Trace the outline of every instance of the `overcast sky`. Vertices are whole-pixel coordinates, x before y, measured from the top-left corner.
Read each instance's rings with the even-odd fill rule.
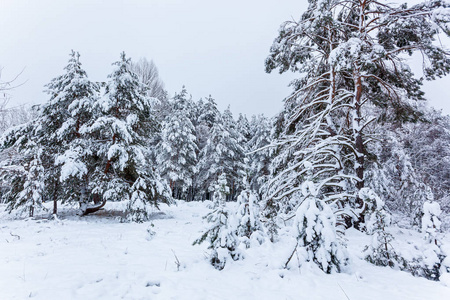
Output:
[[[269,74],[264,73],[264,60],[282,22],[292,18],[298,19],[307,6],[307,0],[230,0],[226,1],[186,0],[110,0],[106,1],[86,0],[0,0],[0,64],[3,68],[2,81],[8,80],[24,69],[17,82],[26,82],[12,92],[11,106],[24,103],[42,103],[48,99],[43,86],[53,78],[63,73],[71,49],[79,51],[83,65],[91,80],[104,81],[112,69],[111,63],[119,59],[120,52],[125,51],[134,61],[142,57],[154,60],[170,94],[180,91],[184,84],[195,100],[212,94],[222,110],[230,103],[233,113],[241,112],[248,115],[262,113],[272,116],[282,108],[282,99],[290,93],[288,84],[295,74],[280,75],[276,72]],[[424,88],[434,107],[443,108],[445,113],[450,114],[450,77],[426,85]]]

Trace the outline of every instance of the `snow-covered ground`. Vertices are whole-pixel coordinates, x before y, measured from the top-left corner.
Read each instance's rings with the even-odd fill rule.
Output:
[[[192,246],[193,242],[208,225],[201,217],[209,211],[204,203],[187,203],[179,201],[177,206],[161,206],[161,212],[155,212],[153,221],[141,224],[119,222],[121,203],[108,203],[104,210],[88,217],[79,217],[67,210],[62,210],[60,220],[33,219],[15,220],[5,213],[0,213],[0,299],[88,299],[331,299],[335,300],[412,299],[429,300],[450,299],[450,288],[443,283],[414,277],[405,272],[373,266],[360,259],[362,249],[368,241],[368,237],[356,231],[350,231],[348,235],[348,246],[352,262],[348,273],[328,275],[316,270],[284,270],[279,268],[281,253],[287,251],[278,245],[264,244],[247,252],[245,260],[228,263],[223,271],[216,271],[207,260],[207,245]],[[413,232],[399,229],[397,234],[402,239],[414,241],[421,237]],[[147,230],[157,232],[152,236]]]

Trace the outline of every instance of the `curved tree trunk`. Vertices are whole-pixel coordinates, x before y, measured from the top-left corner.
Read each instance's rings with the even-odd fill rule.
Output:
[[[82,212],[82,216],[84,216],[88,214],[96,212],[102,208],[106,203],[108,201],[104,200],[98,205],[90,207],[86,207],[84,211]]]

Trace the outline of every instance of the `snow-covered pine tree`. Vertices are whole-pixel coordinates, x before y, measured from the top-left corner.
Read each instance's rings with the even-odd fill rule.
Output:
[[[129,220],[138,221],[145,221],[148,217],[148,207],[156,206],[161,202],[171,202],[170,189],[166,183],[162,181],[159,175],[147,161],[148,157],[146,153],[150,137],[159,131],[159,126],[153,113],[152,108],[153,99],[146,96],[146,87],[139,81],[137,75],[131,70],[129,58],[128,60],[123,52],[120,60],[114,63],[115,69],[109,76],[104,95],[97,104],[100,112],[89,126],[85,126],[81,131],[93,137],[93,152],[97,158],[92,175],[91,183],[92,193],[101,195],[103,201],[114,201],[129,200],[127,211]]]
[[[280,34],[271,48],[271,54],[266,61],[266,70],[269,72],[278,67],[282,73],[290,69],[302,73],[303,77],[292,82],[295,91],[285,101],[284,109],[275,121],[273,148],[274,155],[270,167],[271,175],[263,188],[265,195],[264,215],[267,223],[276,224],[269,219],[279,216],[291,215],[299,204],[300,197],[295,196],[301,188],[308,170],[313,172],[311,180],[317,183],[318,195],[337,212],[337,225],[354,216],[350,204],[355,204],[356,194],[350,183],[358,181],[357,177],[352,174],[353,163],[350,158],[355,152],[350,136],[345,135],[348,131],[346,119],[347,100],[353,93],[343,88],[346,77],[336,71],[336,67],[329,63],[331,52],[337,47],[339,40],[337,14],[331,1],[310,1],[310,5],[299,22],[292,21],[286,22],[280,27]],[[305,166],[312,164],[311,168]]]
[[[314,0],[309,2],[308,10],[298,22],[290,21],[283,24],[271,50],[271,54],[266,63],[267,72],[279,67],[280,72],[291,70],[303,73],[304,77],[292,83],[296,91],[286,100],[285,111],[279,119],[284,122],[282,133],[277,144],[279,154],[274,162],[275,177],[269,183],[269,197],[281,201],[297,190],[301,182],[301,166],[304,159],[311,161],[324,181],[320,188],[328,193],[328,202],[345,207],[347,202],[356,209],[364,205],[357,192],[365,186],[365,170],[370,162],[367,147],[372,138],[368,130],[370,123],[391,120],[403,121],[417,119],[420,114],[410,102],[424,99],[420,87],[421,80],[415,79],[412,73],[400,56],[419,50],[428,63],[424,68],[426,80],[444,76],[450,71],[450,60],[446,51],[432,42],[441,28],[448,35],[448,5],[441,1],[430,1],[408,8],[406,4],[395,7],[372,0],[365,1],[351,0],[338,1],[328,0],[322,1]]]
[[[10,212],[16,211],[20,214],[26,214],[30,217],[34,217],[35,212],[45,210],[43,204],[45,191],[44,180],[44,168],[41,161],[42,149],[36,145],[33,147],[29,147],[22,155],[22,159],[18,162],[22,164],[22,168],[16,166],[4,173],[2,179],[11,183],[11,187],[9,189],[3,196],[6,200],[7,206],[6,210]]]
[[[50,100],[41,107],[37,118],[25,125],[13,129],[5,133],[3,137],[3,147],[10,147],[17,146],[20,153],[40,153],[39,161],[44,171],[42,179],[44,186],[44,198],[54,200],[53,214],[56,214],[57,210],[56,204],[57,200],[68,201],[81,201],[80,188],[83,176],[60,176],[63,167],[66,174],[85,174],[85,172],[79,172],[70,164],[65,164],[63,159],[65,152],[74,153],[70,150],[75,141],[79,141],[81,137],[80,127],[90,119],[92,115],[91,109],[96,99],[98,91],[98,86],[88,80],[86,72],[82,69],[78,53],[72,51],[68,64],[65,68],[65,73],[53,79],[47,86],[47,93],[51,94]],[[21,186],[13,186],[11,190],[18,191],[26,185],[31,185],[15,180]],[[33,160],[25,158],[26,164]],[[82,170],[87,169],[82,166]],[[79,163],[83,165],[84,161]]]
[[[86,213],[92,199],[89,186],[90,177],[92,172],[91,164],[93,159],[91,136],[87,135],[80,130],[90,124],[97,113],[96,104],[99,98],[100,87],[89,80],[87,74],[83,69],[77,52],[72,52],[65,74],[52,80],[47,86],[47,91],[52,97],[43,109],[44,124],[51,124],[58,119],[55,141],[59,147],[55,153],[54,163],[57,168],[59,176],[59,182],[50,185],[57,185],[63,201],[78,202],[80,206],[82,215]]]
[[[242,183],[244,182],[244,178],[247,174],[245,173],[246,165],[246,159],[245,155],[247,148],[246,138],[243,134],[237,127],[237,123],[234,119],[231,110],[229,105],[223,114],[224,127],[229,134],[227,143],[229,148],[233,151],[232,155],[225,164],[229,166],[226,171],[229,177],[230,191],[230,195],[231,199],[235,199],[238,194],[245,188]]]
[[[318,198],[318,191],[316,185],[311,179],[313,168],[312,164],[307,164],[308,175],[301,187],[301,193],[295,194],[301,198],[300,203],[294,214],[294,233],[297,243],[292,253],[286,262],[285,267],[288,267],[292,260],[295,252],[298,256],[299,267],[308,262],[313,262],[322,270],[326,273],[340,272],[347,263],[348,259],[345,249],[337,239],[336,228],[336,218],[330,206],[324,201]]]
[[[219,176],[216,183],[212,186],[212,190],[213,194],[211,206],[212,207],[209,207],[214,209],[222,205],[222,204],[225,205],[227,197],[230,193],[230,188],[228,185],[227,181],[227,177],[225,173],[223,173],[219,175]]]
[[[17,207],[20,206],[22,207],[24,211],[29,211],[29,216],[32,218],[37,210],[46,210],[43,206],[44,198],[44,168],[40,159],[40,158],[43,149],[37,148],[35,154],[34,152],[33,158],[28,165],[24,166],[27,173],[26,181],[24,185],[24,188],[19,195],[16,203]],[[24,203],[20,203],[23,201]]]
[[[241,255],[238,247],[239,241],[236,235],[234,215],[226,206],[226,198],[229,191],[229,186],[227,186],[226,176],[225,174],[221,174],[215,186],[214,197],[214,201],[217,205],[213,211],[204,217],[211,225],[208,230],[206,230],[200,238],[194,241],[194,245],[207,241],[212,252],[210,256],[210,262],[216,269],[221,270],[225,267],[226,262],[230,259],[235,260],[239,259]]]
[[[251,190],[250,191],[249,185],[244,183],[248,187],[244,190],[243,190],[237,198],[237,210],[236,214],[237,222],[237,226],[236,233],[241,243],[242,243],[248,248],[256,244],[261,244],[264,242],[265,236],[264,230],[261,222],[260,221],[260,210],[258,202],[259,202],[257,194]]]
[[[158,148],[157,159],[158,167],[163,178],[165,178],[170,184],[173,196],[179,199],[188,199],[188,192],[192,190],[194,177],[197,172],[197,154],[198,150],[194,126],[189,118],[192,109],[186,97],[187,94],[184,88],[181,93],[176,95],[172,100],[172,112],[166,118],[162,125],[161,140],[160,144]]]
[[[441,211],[440,207],[438,203],[434,201],[434,195],[429,186],[426,191],[427,201],[423,205],[422,228],[422,233],[424,234],[424,238],[428,243],[437,245],[439,244],[437,236],[440,230],[441,223],[440,219]]]
[[[271,158],[271,148],[267,147],[271,142],[271,124],[268,118],[263,115],[259,115],[257,116],[252,116],[250,127],[250,138],[248,142],[248,153],[247,157],[249,162],[249,175],[248,175],[250,187],[253,190],[259,192],[263,183],[267,181],[268,176],[270,173],[269,169]]]
[[[199,101],[199,115],[197,123],[201,124],[209,129],[211,129],[212,128],[214,124],[218,122],[221,115],[220,111],[218,110],[217,105],[214,99],[213,99],[210,94],[205,100],[206,101]]]
[[[428,1],[408,8],[406,4],[395,7],[383,4],[376,0],[366,1],[349,0],[337,3],[335,7],[339,12],[338,20],[343,22],[345,29],[340,38],[339,43],[330,55],[329,61],[335,68],[336,72],[350,76],[349,103],[348,115],[352,115],[352,121],[348,129],[354,155],[351,159],[354,163],[354,173],[359,180],[354,183],[357,191],[364,187],[365,170],[371,162],[367,147],[372,138],[368,125],[372,122],[391,121],[403,122],[417,119],[421,114],[412,103],[419,100],[423,100],[423,93],[420,89],[421,80],[415,79],[413,74],[400,56],[404,53],[410,55],[416,51],[421,52],[422,56],[428,61],[428,65],[424,67],[425,77],[429,80],[446,75],[450,69],[450,60],[447,52],[438,45],[433,42],[441,27],[446,34],[450,33],[447,26],[449,21],[448,10],[443,9],[449,5],[441,1]]]
[[[7,203],[14,208],[17,201],[17,195],[23,190],[26,177],[26,172],[23,166],[29,163],[33,158],[33,153],[31,150],[37,150],[36,147],[33,147],[34,143],[30,138],[34,124],[32,121],[27,123],[18,125],[10,128],[3,133],[0,142],[0,148],[3,155],[7,151],[12,151],[16,153],[7,160],[2,162],[1,173],[1,179],[3,183],[2,196],[1,203]]]
[[[203,148],[200,153],[199,160],[199,174],[197,183],[200,189],[207,193],[218,176],[223,173],[227,174],[231,187],[231,193],[229,197],[233,198],[235,193],[241,188],[237,182],[242,182],[242,178],[244,174],[244,154],[243,149],[238,142],[239,136],[236,131],[234,121],[230,111],[226,110],[223,115],[218,114],[215,108],[214,102],[208,99],[205,105],[212,106],[209,111],[205,111],[204,115],[200,117],[201,122],[211,126],[209,135]]]
[[[244,148],[247,149],[246,145],[250,139],[251,137],[251,131],[250,124],[246,116],[241,113],[240,112],[237,120],[236,123],[236,128],[243,139],[242,141],[239,141]]]
[[[211,136],[213,125],[220,121],[221,121],[221,114],[214,99],[210,96],[203,101],[201,98],[197,105],[196,115],[197,117],[195,128],[197,138],[198,150],[199,151],[197,156],[199,161],[198,166],[199,171],[195,179],[195,183],[196,199],[212,199],[209,195],[209,187],[215,178],[210,178],[203,172],[208,171],[208,166],[204,163],[207,159],[207,155],[204,153],[208,141]]]

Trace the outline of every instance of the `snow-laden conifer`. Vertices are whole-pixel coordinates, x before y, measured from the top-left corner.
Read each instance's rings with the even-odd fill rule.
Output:
[[[312,262],[316,264],[320,269],[327,273],[340,272],[347,263],[348,259],[345,249],[338,240],[336,232],[336,219],[332,210],[326,202],[318,198],[317,189],[316,185],[309,178],[301,185],[301,194],[297,195],[302,198],[298,207],[295,212],[293,224],[294,229],[293,232],[297,241],[295,248],[286,263],[286,267],[295,261],[294,254],[296,252],[298,259],[299,267],[305,263]],[[310,175],[313,170],[309,169]]]
[[[210,129],[210,132],[205,144],[199,155],[199,175],[197,181],[198,186],[206,192],[217,177],[222,173],[226,173],[230,186],[230,197],[232,198],[241,188],[240,183],[244,174],[244,152],[242,146],[238,143],[239,137],[231,112],[227,109],[223,115],[215,115],[213,109],[210,114],[205,115],[205,120],[209,120],[209,118],[215,116],[215,121]],[[214,102],[206,102],[212,105]]]
[[[89,171],[89,159],[92,155],[92,149],[90,143],[90,138],[79,130],[90,123],[96,114],[95,106],[99,96],[99,85],[89,80],[86,72],[82,67],[79,53],[72,51],[69,63],[65,68],[66,73],[52,80],[47,86],[47,93],[51,94],[51,99],[43,107],[41,116],[44,130],[50,133],[51,140],[47,140],[46,149],[53,149],[55,170],[53,174],[60,183],[55,184],[59,190],[60,197],[63,201],[78,202],[83,213],[91,200],[89,185],[90,176]]]
[[[233,156],[227,159],[229,161],[224,161],[224,164],[229,166],[228,168],[232,170],[227,170],[229,175],[230,193],[232,199],[235,199],[236,197],[245,187],[243,184],[246,173],[246,158],[245,156],[247,149],[246,137],[244,136],[245,132],[243,133],[239,127],[238,129],[238,123],[234,119],[233,115],[231,111],[230,106],[223,112],[223,117],[224,127],[229,134],[229,140],[225,142],[230,146],[228,146],[233,152]],[[241,122],[245,123],[245,119]]]
[[[446,75],[450,70],[450,59],[447,52],[433,42],[440,27],[448,35],[448,4],[441,1],[429,1],[410,7],[403,5],[396,7],[375,1],[361,1],[353,0],[335,1],[331,0],[319,1],[309,1],[309,7],[299,21],[288,21],[282,25],[266,62],[267,72],[277,68],[282,72],[290,70],[301,72],[301,78],[293,82],[294,92],[285,101],[285,108],[278,118],[277,141],[273,144],[277,155],[272,162],[272,177],[267,186],[267,198],[275,203],[282,202],[281,209],[288,207],[291,196],[297,191],[302,181],[301,169],[305,158],[315,166],[315,182],[323,181],[319,186],[330,204],[337,208],[335,212],[344,212],[338,222],[344,220],[350,226],[349,218],[356,214],[360,223],[361,217],[363,202],[358,193],[367,183],[365,174],[368,167],[373,161],[368,145],[374,140],[371,124],[387,121],[400,122],[418,120],[421,116],[413,102],[425,99],[420,88],[421,80],[415,78],[410,69],[401,58],[402,53],[411,55],[416,50],[429,62],[425,67],[425,78],[430,80]]]
[[[257,194],[251,190],[250,191],[249,187],[247,183],[247,189],[243,190],[240,194],[237,199],[237,209],[236,213],[237,223],[236,233],[238,237],[240,242],[244,244],[248,248],[253,245],[257,245],[264,242],[265,236],[264,230],[262,224],[260,220],[260,210],[258,202],[259,202]]]
[[[397,253],[393,247],[392,242],[394,238],[392,234],[387,229],[391,222],[391,218],[384,208],[384,203],[374,191],[368,188],[364,188],[360,190],[359,195],[364,202],[367,208],[365,225],[366,227],[366,232],[372,236],[371,243],[365,247],[364,253],[366,260],[376,265],[383,266],[388,266],[392,267],[397,266],[401,268],[406,268],[407,262]]]
[[[251,127],[246,115],[241,114],[240,112],[237,120],[236,123],[236,128],[239,133],[241,140],[239,140],[239,142],[247,151],[247,144],[251,137]]]
[[[45,175],[41,159],[42,153],[42,148],[35,146],[27,151],[24,156],[25,159],[22,160],[23,168],[14,168],[8,172],[5,172],[3,179],[6,179],[13,183],[11,187],[4,196],[8,205],[6,209],[10,212],[16,211],[20,214],[25,214],[32,218],[37,212],[46,210],[43,205],[45,193],[44,177]]]
[[[438,203],[434,201],[434,195],[429,187],[426,192],[427,196],[427,201],[423,205],[422,228],[422,233],[424,234],[424,238],[428,243],[437,245],[439,244],[438,239],[438,234],[440,230],[441,223],[440,219],[441,211],[440,207]]]
[[[158,147],[157,159],[158,167],[161,173],[162,177],[168,181],[172,190],[172,194],[178,198],[186,198],[188,190],[192,188],[194,177],[197,172],[197,154],[198,150],[194,126],[189,118],[192,109],[189,104],[190,104],[186,98],[186,91],[184,88],[183,91],[172,99],[172,112],[166,118],[162,125],[161,141]]]
[[[261,187],[268,179],[270,173],[269,169],[271,158],[271,148],[269,146],[271,142],[271,124],[268,118],[262,115],[252,116],[250,127],[250,138],[248,142],[247,150],[249,154],[247,156],[249,163],[249,174],[248,179],[252,190],[259,192]]]
[[[220,174],[217,180],[214,185],[210,186],[210,189],[213,193],[212,202],[210,208],[216,208],[220,206],[222,204],[226,205],[225,204],[227,197],[230,193],[230,189],[228,184],[227,182],[227,178],[225,173],[221,173],[223,174]]]
[[[43,104],[39,111],[39,116],[26,125],[13,129],[5,134],[3,140],[3,147],[17,146],[20,153],[39,153],[40,170],[43,168],[42,184],[44,184],[44,198],[54,200],[54,213],[56,213],[56,200],[84,203],[88,202],[87,197],[83,197],[82,191],[85,186],[87,169],[83,154],[89,153],[90,148],[86,146],[85,140],[80,130],[82,126],[87,124],[92,118],[94,103],[97,101],[99,86],[89,80],[81,65],[78,52],[72,51],[68,64],[65,68],[65,73],[53,79],[47,86],[46,92],[50,95],[49,101]],[[77,161],[76,168],[72,162]],[[13,186],[13,191],[19,188]]]
[[[138,221],[143,221],[148,218],[149,208],[161,202],[170,202],[171,196],[167,184],[163,182],[157,173],[148,162],[147,152],[149,139],[160,129],[153,112],[152,107],[155,99],[147,97],[145,86],[138,80],[138,76],[131,70],[130,61],[122,52],[120,60],[114,63],[114,71],[108,76],[109,80],[106,85],[105,93],[98,103],[99,114],[95,116],[92,123],[80,129],[81,133],[94,137],[93,151],[97,157],[92,175],[92,193],[101,195],[103,201],[117,201],[128,200],[127,212],[129,220]]]
[[[210,262],[216,269],[221,270],[224,268],[227,261],[239,259],[241,255],[238,248],[239,242],[235,229],[236,229],[236,221],[234,213],[226,207],[226,197],[229,192],[229,188],[227,185],[225,174],[221,174],[215,186],[214,197],[214,204],[217,205],[213,211],[204,217],[208,221],[209,227],[200,238],[194,241],[194,245],[202,243],[206,241],[212,251],[210,257]]]
[[[266,70],[270,71],[278,67],[282,73],[290,69],[302,73],[302,77],[292,83],[294,91],[285,101],[284,110],[280,113],[275,122],[272,146],[274,154],[270,167],[270,178],[263,188],[266,202],[264,215],[281,216],[287,214],[299,204],[296,196],[302,185],[307,168],[304,164],[312,164],[312,179],[323,196],[323,200],[332,206],[337,215],[339,225],[355,215],[352,210],[356,201],[355,189],[350,183],[360,181],[352,172],[356,162],[351,158],[356,152],[351,137],[347,136],[348,131],[346,119],[347,100],[353,93],[339,86],[345,80],[329,61],[331,53],[339,42],[337,14],[331,1],[310,1],[309,6],[299,22],[288,21],[281,26],[279,35],[271,48],[271,54],[266,61]]]

